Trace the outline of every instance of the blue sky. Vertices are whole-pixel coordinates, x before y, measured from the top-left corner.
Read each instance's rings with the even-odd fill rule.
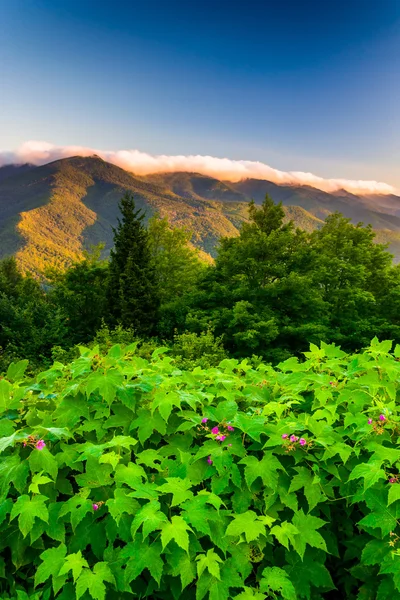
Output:
[[[46,140],[58,145],[81,145],[110,150],[134,148],[154,154],[207,154],[219,157],[262,161],[278,169],[310,171],[324,177],[382,180],[400,188],[400,0],[287,0],[238,2],[234,0],[151,1],[93,0],[0,0],[0,150],[13,150],[26,140]]]

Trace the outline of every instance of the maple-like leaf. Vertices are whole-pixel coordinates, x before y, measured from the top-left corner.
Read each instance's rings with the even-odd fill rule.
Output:
[[[362,463],[357,465],[352,471],[349,476],[349,481],[360,478],[364,478],[364,492],[373,485],[380,479],[386,479],[386,475],[384,470],[380,468],[382,463],[379,459],[378,461],[372,461],[368,463]]]
[[[33,492],[35,494],[40,494],[38,485],[43,485],[53,481],[48,477],[41,474],[43,473],[38,473],[33,476],[32,481],[28,489],[29,492]]]
[[[103,373],[95,372],[87,379],[86,392],[88,399],[93,391],[97,389],[109,406],[112,403],[116,396],[117,391],[124,379],[123,373],[116,369],[109,369]]]
[[[173,538],[177,544],[187,552],[189,548],[189,540],[188,531],[192,532],[192,530],[188,524],[184,520],[181,516],[172,516],[171,522],[163,523],[161,530],[161,538],[162,546],[164,549]]]
[[[269,526],[276,520],[268,516],[259,516],[253,511],[250,510],[238,515],[234,515],[234,518],[228,526],[226,530],[226,535],[237,536],[244,534],[247,542],[250,542],[257,539],[261,535],[266,535],[266,526]]]
[[[60,517],[68,514],[69,513],[71,514],[70,519],[72,527],[74,531],[79,523],[80,523],[88,512],[92,512],[92,502],[88,498],[90,490],[86,488],[81,490],[80,493],[67,500],[63,505],[60,511]]]
[[[248,456],[241,460],[239,464],[245,464],[245,479],[247,484],[250,489],[253,482],[259,477],[261,478],[265,486],[276,490],[278,483],[278,471],[284,469],[279,461],[271,452],[267,452],[260,461],[254,456]]]
[[[84,568],[90,568],[86,560],[82,555],[80,550],[76,553],[67,555],[65,558],[65,561],[59,572],[59,575],[67,574],[71,569],[72,571],[73,579],[75,583]]]
[[[138,431],[137,435],[142,446],[146,440],[150,438],[154,431],[158,431],[161,435],[165,435],[166,431],[166,423],[162,417],[158,412],[151,413],[149,409],[139,409],[138,416],[131,424],[130,431],[137,429]]]
[[[282,521],[281,525],[277,525],[271,528],[271,534],[275,536],[279,542],[283,545],[289,550],[289,541],[294,545],[295,540],[295,536],[299,534],[299,530],[291,523],[286,521]]]
[[[179,576],[181,580],[182,590],[190,584],[196,577],[196,567],[194,561],[191,560],[189,555],[182,549],[177,546],[174,546],[168,556],[168,562],[171,567],[171,574],[175,577]]]
[[[291,540],[296,551],[303,558],[307,544],[311,546],[323,550],[327,552],[325,540],[317,530],[321,528],[326,523],[321,519],[311,515],[305,515],[303,511],[301,510],[294,514],[292,521],[293,524],[297,529],[299,533],[295,536]]]
[[[153,531],[161,529],[163,523],[169,522],[166,516],[160,509],[161,507],[159,501],[153,500],[146,504],[136,512],[131,528],[132,537],[134,537],[140,526],[143,525],[142,532],[143,530],[143,540]]]
[[[18,522],[19,528],[24,537],[32,530],[34,523],[36,517],[47,523],[49,518],[48,509],[45,503],[47,500],[46,496],[36,495],[31,498],[27,495],[23,495],[18,498],[11,511],[10,520],[11,521],[18,516]]]
[[[46,447],[41,450],[34,449],[31,453],[29,457],[29,463],[32,473],[43,472],[49,474],[54,481],[57,477],[58,469],[58,464],[55,458],[49,451],[47,447]]]
[[[164,564],[161,555],[162,552],[161,543],[156,541],[150,544],[146,543],[141,539],[138,539],[133,542],[126,545],[120,554],[120,559],[127,562],[125,572],[125,580],[127,584],[134,580],[147,568],[152,576],[159,585],[160,583]]]
[[[297,597],[295,589],[286,572],[278,567],[268,567],[263,570],[261,582],[260,583],[260,590],[270,594],[270,592],[278,592],[284,600],[297,600]]]
[[[213,549],[209,549],[206,554],[200,554],[196,556],[198,577],[200,577],[206,568],[209,572],[213,576],[218,579],[221,579],[220,574],[220,568],[219,563],[223,562],[219,556]]]
[[[192,486],[192,482],[188,479],[181,479],[177,477],[168,477],[166,483],[158,487],[158,490],[164,493],[171,493],[173,494],[171,506],[175,506],[183,503],[185,500],[193,498],[193,492],[189,490]]]
[[[45,550],[40,556],[42,562],[37,569],[35,575],[35,587],[45,582],[50,577],[56,578],[59,574],[60,570],[64,564],[65,558],[67,551],[65,544],[60,544],[58,547]]]
[[[114,492],[114,498],[110,498],[106,503],[107,506],[111,515],[115,520],[118,526],[120,521],[123,514],[125,513],[133,515],[140,509],[139,503],[128,495],[129,491],[125,488],[125,489],[116,488]]]
[[[79,600],[84,593],[88,591],[94,600],[105,600],[106,596],[106,587],[104,581],[115,585],[115,579],[107,563],[105,562],[100,562],[95,564],[93,571],[89,569],[83,569],[76,583],[76,598]]]

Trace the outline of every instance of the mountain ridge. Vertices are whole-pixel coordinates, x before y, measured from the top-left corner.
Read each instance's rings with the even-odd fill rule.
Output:
[[[138,176],[103,160],[99,156],[83,157],[77,156],[57,160],[38,167],[26,165],[0,167],[0,256],[15,254],[22,270],[41,276],[48,267],[63,268],[82,257],[83,250],[100,242],[105,242],[105,256],[112,246],[112,228],[117,225],[119,199],[127,191],[133,194],[138,207],[144,210],[147,219],[156,212],[169,219],[171,226],[184,226],[193,232],[192,243],[208,257],[215,255],[219,237],[238,235],[240,224],[248,218],[248,204],[251,199],[260,204],[267,193],[276,201],[282,201],[287,219],[293,219],[296,225],[309,231],[321,226],[326,215],[338,210],[355,222],[371,223],[377,233],[377,241],[389,242],[396,256],[396,260],[400,260],[400,198],[395,195],[379,197],[374,196],[360,197],[347,192],[330,194],[309,186],[280,185],[263,180],[249,179],[234,183],[195,173],[180,172]]]

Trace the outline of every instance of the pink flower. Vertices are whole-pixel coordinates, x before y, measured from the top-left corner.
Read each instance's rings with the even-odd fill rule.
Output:
[[[371,425],[373,421],[371,418],[369,419],[368,420],[368,424]]]
[[[208,419],[209,418],[203,418],[201,422],[203,423],[207,423]]]
[[[288,434],[284,433],[286,434],[282,434],[282,439],[284,439],[288,438]]]
[[[234,427],[233,427],[229,425],[227,427],[228,432],[229,431],[234,431]]]
[[[290,439],[291,442],[295,442],[298,441],[299,438],[297,436],[293,435],[291,435],[289,439]]]
[[[396,483],[397,479],[395,478],[390,478],[389,481],[391,484]]]
[[[299,442],[301,446],[307,445],[305,444],[307,443],[306,440],[304,438],[300,438],[300,441]]]
[[[223,435],[219,436],[220,441],[224,441],[226,439],[226,435]]]
[[[213,429],[212,427],[211,433],[215,435],[216,435],[220,432],[219,431],[218,427],[214,427]]]
[[[46,445],[44,441],[45,440],[39,440],[36,444],[35,446],[37,450],[43,450]]]
[[[27,446],[27,442],[25,441],[24,440],[23,447],[26,447]]]
[[[210,455],[209,457],[208,455],[207,462],[210,466],[213,462]]]
[[[222,436],[221,435],[217,435],[215,439],[219,441],[220,441]]]
[[[381,421],[385,421],[386,419],[386,417],[382,414],[380,415],[379,416],[379,420]]]
[[[228,447],[231,447],[232,446],[231,442],[229,445],[228,443]]]
[[[92,506],[93,510],[96,511],[99,509],[98,503],[97,505],[95,502]]]
[[[329,383],[331,386],[336,384],[334,383],[336,382],[331,381]]]

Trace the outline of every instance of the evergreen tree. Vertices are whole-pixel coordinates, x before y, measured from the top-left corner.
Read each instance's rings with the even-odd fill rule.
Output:
[[[154,270],[152,263],[148,240],[148,233],[143,223],[144,215],[140,210],[136,210],[133,197],[127,192],[120,202],[120,209],[122,217],[114,231],[114,248],[111,250],[107,291],[108,308],[111,324],[119,323],[125,328],[132,327],[139,335],[148,335],[155,331],[157,320],[157,314],[159,302]]]

